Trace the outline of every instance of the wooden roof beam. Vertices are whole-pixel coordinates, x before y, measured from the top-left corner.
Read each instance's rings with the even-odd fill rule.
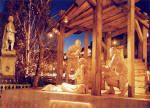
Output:
[[[87,2],[92,6],[90,7],[95,8],[96,4],[96,1],[94,0],[87,0]]]
[[[69,16],[70,18],[71,19],[77,16],[79,16],[77,15],[83,12],[81,11],[84,11],[88,9],[89,7],[90,9],[90,6],[88,2],[86,1],[78,8],[77,9],[74,13],[73,12],[71,16]]]
[[[93,19],[93,15],[91,13],[90,16],[86,16],[78,20],[73,20],[67,25],[70,27],[74,27],[72,26],[78,25],[82,23],[89,21],[87,20],[92,20]],[[121,11],[116,8],[114,10],[114,7],[111,13],[112,13],[111,15],[110,12],[106,11],[105,12],[104,14],[103,12],[104,17],[103,15],[103,19],[105,19],[113,16],[121,12]]]
[[[140,18],[140,17],[136,15],[135,18],[147,28],[149,28],[149,25],[147,20],[144,20]]]
[[[65,38],[73,34],[79,30],[80,29],[73,29],[69,31],[70,32],[65,33],[64,39]]]
[[[108,36],[113,37],[115,37],[127,32],[127,28],[126,27],[118,30],[115,31],[117,32],[114,32],[108,35]]]
[[[137,20],[135,18],[135,30],[136,30],[140,41],[143,42],[143,36],[142,31],[139,24]]]
[[[94,9],[90,8],[86,11],[82,12],[79,16],[75,17],[72,19],[71,20],[69,23],[69,24],[74,23],[76,23],[76,21],[83,20],[85,18],[91,16],[89,15],[93,15],[93,10]],[[117,8],[113,5],[103,10],[103,14],[105,15],[108,14],[108,15],[112,16],[112,15],[110,15],[110,13],[111,10],[114,12],[112,12],[111,13],[113,13],[113,16],[114,14],[115,13],[117,12],[115,12],[114,11],[117,10],[118,11],[118,9],[116,9]],[[105,18],[105,17],[104,16],[104,18]]]

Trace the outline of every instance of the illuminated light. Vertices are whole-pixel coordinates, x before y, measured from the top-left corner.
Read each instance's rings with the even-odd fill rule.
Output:
[[[149,37],[149,33],[147,33],[147,37]]]
[[[55,70],[55,68],[52,69]]]
[[[49,32],[48,35],[50,38],[54,36],[53,35],[52,32]]]
[[[51,29],[54,31],[52,32],[58,33],[59,31],[55,28]]]
[[[52,104],[50,104],[52,108],[61,108],[59,107],[63,108],[61,107],[65,108],[69,108],[67,107],[72,108],[92,108],[92,105],[90,103],[80,102],[69,101],[59,100],[50,100],[50,103]]]
[[[88,49],[88,54],[91,53],[91,49]]]
[[[113,42],[113,45],[116,45],[117,43],[117,41],[115,39]]]
[[[67,59],[66,55],[65,57],[64,55],[64,59]]]
[[[66,23],[70,22],[68,20],[68,17],[66,15],[64,18],[64,22]]]

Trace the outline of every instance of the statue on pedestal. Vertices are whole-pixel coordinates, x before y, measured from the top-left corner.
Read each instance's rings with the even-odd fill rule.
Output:
[[[8,20],[9,22],[9,23],[5,25],[5,26],[2,42],[2,48],[1,50],[2,56],[0,56],[1,61],[0,66],[1,67],[0,70],[1,74],[3,75],[4,79],[8,79],[6,78],[10,79],[10,78],[14,80],[15,80],[15,72],[16,56],[16,51],[12,48],[14,48],[15,36],[16,31],[13,22],[14,21],[13,16],[9,16]]]
[[[127,91],[128,83],[127,84],[128,80],[128,69],[126,65],[126,64],[123,59],[117,51],[117,49],[115,48],[110,48],[110,53],[111,63],[110,61],[109,65],[102,66],[102,70],[104,75],[104,78],[110,88],[106,93],[110,94],[114,94],[115,93],[114,88],[115,87],[119,88],[122,96],[125,95],[126,91]]]
[[[15,38],[15,34],[16,32],[15,27],[13,23],[14,19],[13,20],[13,16],[9,16],[8,20],[9,22],[10,23],[6,24],[4,31],[2,43],[2,51],[9,51],[9,40],[10,42],[10,46],[11,46],[10,50],[12,51],[14,47]]]
[[[67,59],[67,63],[66,76],[66,81],[67,83],[69,79],[69,75],[70,73],[72,68],[75,72],[78,68],[79,66],[79,58],[82,47],[81,49],[81,41],[80,40],[76,40],[74,45],[70,46],[66,54]]]

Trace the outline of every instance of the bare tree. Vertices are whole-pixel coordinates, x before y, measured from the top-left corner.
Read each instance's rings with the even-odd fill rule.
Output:
[[[16,37],[16,46],[18,58],[16,70],[18,74],[19,77],[21,73],[28,76],[28,75],[35,74],[35,78],[33,84],[34,87],[37,87],[39,77],[41,72],[44,72],[43,68],[44,66],[45,60],[50,60],[48,59],[43,59],[49,57],[49,55],[53,56],[57,55],[53,53],[48,53],[47,50],[48,50],[51,52],[56,49],[57,42],[55,37],[50,43],[47,37],[46,38],[48,30],[52,25],[52,19],[50,11],[51,5],[51,0],[7,0],[7,5],[10,15],[13,15],[15,20],[15,24],[17,32]]]

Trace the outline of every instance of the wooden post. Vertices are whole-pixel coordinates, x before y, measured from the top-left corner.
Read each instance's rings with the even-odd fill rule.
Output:
[[[135,41],[135,0],[128,0],[129,13],[128,14],[128,40],[127,45],[128,61],[128,97],[133,97],[135,94],[135,80],[134,65],[134,49],[135,45],[134,47]]]
[[[85,32],[84,43],[84,57],[87,58],[88,56],[88,32]]]
[[[102,40],[102,0],[97,0],[96,10],[95,8],[94,11],[94,18],[93,22],[94,22],[93,34],[93,38],[92,53],[92,73],[93,75],[92,74],[93,79],[92,94],[93,95],[101,95],[101,90],[102,80],[101,65],[101,58],[100,60],[101,56]]]
[[[145,68],[147,71],[147,36],[148,30],[144,25],[143,27],[143,58],[145,62]]]
[[[144,40],[143,42],[139,41],[138,46],[138,58],[142,59],[143,57],[143,44]]]
[[[107,61],[109,58],[109,50],[111,47],[111,32],[108,32],[107,35],[106,40],[107,52]]]
[[[62,83],[63,73],[63,62],[64,48],[64,27],[61,23],[60,28],[60,36],[59,34],[58,39],[57,54],[57,75],[56,82],[57,84],[61,84]]]

